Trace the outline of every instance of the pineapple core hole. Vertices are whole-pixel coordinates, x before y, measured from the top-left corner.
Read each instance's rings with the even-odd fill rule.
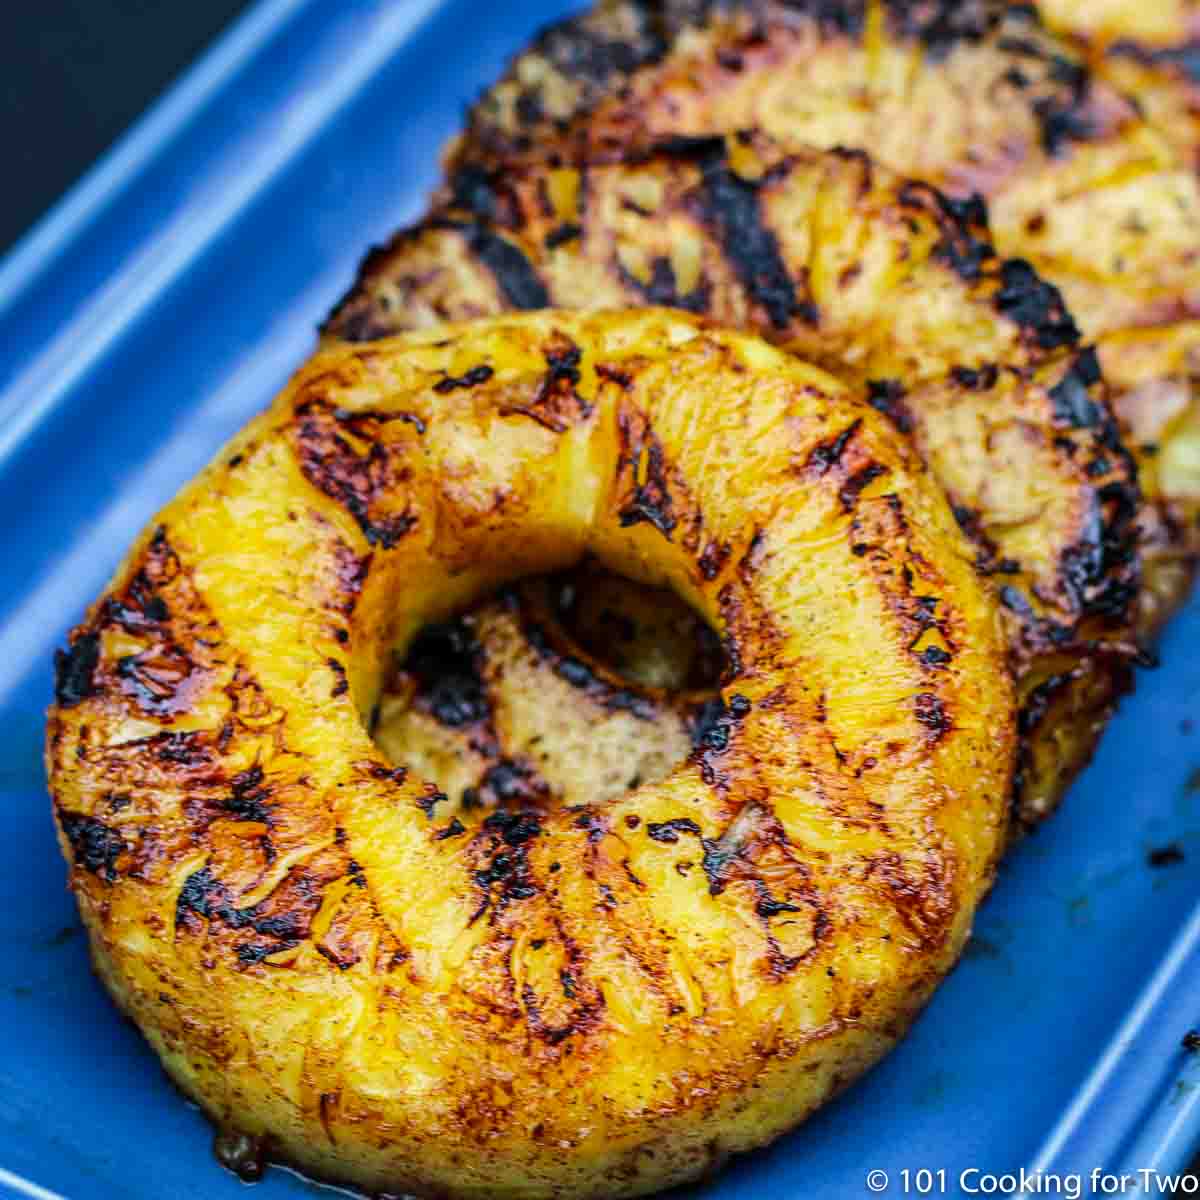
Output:
[[[392,664],[372,719],[372,735],[386,757],[434,784],[447,798],[437,804],[438,821],[457,819],[469,828],[497,809],[534,808],[541,810],[613,799],[639,786],[662,779],[689,755],[718,710],[717,690],[727,662],[715,632],[674,593],[645,586],[587,564],[567,572],[523,580],[481,600],[459,616],[424,629]]]

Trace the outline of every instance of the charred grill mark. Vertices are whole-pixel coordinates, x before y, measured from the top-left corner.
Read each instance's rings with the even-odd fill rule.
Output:
[[[432,821],[434,819],[437,805],[448,801],[449,797],[443,792],[437,789],[436,784],[425,784],[425,794],[418,798],[416,802],[417,807],[425,814],[426,818]]]
[[[76,865],[109,882],[115,881],[118,873],[116,867],[117,860],[127,848],[124,839],[118,831],[93,817],[83,814],[60,810],[58,814],[60,824],[72,850],[74,861]]]
[[[218,922],[228,930],[247,939],[239,941],[233,951],[239,962],[249,965],[257,963],[267,956],[296,947],[310,936],[312,920],[321,906],[325,884],[343,873],[344,860],[339,858],[338,866],[332,875],[328,868],[320,874],[303,867],[294,869],[270,896],[249,907],[239,907],[230,888],[217,877],[209,865],[199,869],[185,880],[176,899],[175,926],[177,931],[197,931],[201,920],[209,923]],[[271,939],[265,942],[255,941],[255,937]]]
[[[144,600],[140,616],[140,626],[143,630],[147,626],[160,624],[167,621],[170,615],[168,607],[161,597],[151,596]],[[130,632],[137,632],[134,614],[127,606],[116,617]]]
[[[911,548],[909,525],[898,497],[890,495],[852,520],[849,532],[852,552],[865,559],[875,578],[885,605],[899,625],[899,633],[920,666],[930,672],[944,669],[953,659],[956,635],[951,614],[939,614],[939,596],[932,593],[917,594],[918,577],[913,568],[919,565],[921,586],[938,589],[940,581],[930,564]],[[930,692],[915,697],[915,709],[918,720],[939,738],[950,728],[940,700]],[[897,566],[892,556],[868,557],[877,541],[889,542],[902,541],[910,546],[906,556]],[[927,640],[931,631],[936,631],[938,642]]]
[[[904,401],[905,390],[900,381],[891,379],[869,380],[867,399],[872,408],[886,416],[898,431],[905,434],[911,433],[914,427],[913,414]]]
[[[914,4],[909,0],[886,0],[885,8],[893,34],[903,40],[916,40],[922,43],[932,61],[942,61],[960,43],[976,44],[985,38],[999,23],[1001,13],[987,5],[964,4],[959,0],[935,0],[931,3]]]
[[[549,369],[542,379],[532,402],[528,405],[507,407],[501,411],[527,416],[552,432],[561,434],[589,417],[594,409],[578,394],[577,387],[581,378],[580,365],[582,358],[582,351],[563,334],[558,334],[555,341],[546,347],[544,353]]]
[[[531,310],[550,307],[551,299],[548,290],[529,259],[519,247],[501,236],[481,221],[467,222],[440,216],[429,223],[429,228],[451,230],[459,233],[464,239],[469,249],[494,277],[508,304],[517,309]]]
[[[741,844],[727,842],[724,838],[720,839],[700,838],[703,854],[701,866],[708,882],[708,891],[711,896],[717,896],[723,893],[728,883],[726,872],[740,855],[742,848]]]
[[[161,587],[174,581],[180,573],[181,565],[177,554],[170,543],[165,525],[159,524],[155,529],[148,546],[145,559],[137,577],[143,579],[147,587]]]
[[[582,238],[583,230],[579,224],[571,222],[564,222],[546,234],[543,240],[543,244],[547,250],[553,250],[572,241]]]
[[[141,712],[160,717],[186,710],[198,689],[210,678],[211,648],[220,642],[220,632],[191,587],[162,526],[157,527],[127,584],[102,603],[99,620],[106,629],[116,626],[147,644],[139,651],[121,656],[111,667],[112,679],[102,685],[94,679],[99,662],[78,662],[80,646],[72,646],[75,664],[59,662],[60,674],[68,699],[85,683],[95,695],[104,687],[113,687],[132,700]],[[103,629],[87,635],[98,645]],[[180,615],[172,619],[172,608]]]
[[[447,181],[453,207],[468,212],[482,220],[489,221],[497,217],[498,199],[492,173],[474,164],[466,164],[458,167]]]
[[[618,423],[621,451],[617,469],[619,486],[622,491],[630,493],[630,499],[618,513],[622,528],[642,522],[650,522],[669,542],[677,523],[668,482],[666,459],[661,443],[649,426],[645,417],[623,405],[618,413]]]
[[[1029,75],[1019,67],[1013,66],[1006,69],[1001,78],[1008,84],[1018,91],[1023,91],[1029,87],[1031,82]]]
[[[1042,723],[1056,698],[1069,686],[1073,679],[1073,673],[1067,672],[1053,675],[1037,684],[1030,692],[1018,715],[1018,731],[1023,738],[1029,738]]]
[[[742,719],[750,710],[750,702],[742,695],[734,693],[727,704],[723,696],[712,697],[699,705],[689,720],[689,729],[693,745],[695,749],[707,748],[721,750],[726,748],[733,723]]]
[[[77,634],[70,642],[66,651],[56,650],[54,661],[55,669],[55,695],[57,703],[63,707],[73,707],[96,694],[94,675],[100,659],[100,638],[94,633]]]
[[[1132,518],[1136,510],[1120,483],[1100,490],[1083,525],[1079,539],[1063,551],[1059,563],[1062,586],[1072,611],[1082,616],[1104,616],[1121,622],[1136,598],[1139,584],[1135,549],[1137,530]],[[1111,518],[1106,520],[1104,506],[1106,500],[1110,501]]]
[[[527,762],[505,758],[488,767],[474,792],[474,803],[484,803],[503,809],[514,804],[533,810],[530,806],[543,805],[551,795],[550,787]]]
[[[280,943],[243,943],[237,947],[236,956],[240,962],[246,965],[255,965],[271,954],[294,948],[299,944],[299,940],[291,940]]]
[[[729,697],[727,704],[722,696],[706,702],[693,719],[691,730],[694,747],[692,757],[697,762],[702,780],[708,786],[718,786],[722,778],[720,761],[730,747],[738,725],[751,710],[751,703],[745,696],[735,693]]]
[[[1097,134],[1096,126],[1088,110],[1090,96],[1091,78],[1087,68],[1058,55],[1048,57],[1051,78],[1057,86],[1056,91],[1033,101],[1032,110],[1039,123],[1043,150],[1052,157],[1057,157],[1073,142],[1089,141]]]
[[[1133,41],[1119,41],[1107,48],[1107,53],[1115,57],[1129,58],[1148,66],[1152,66],[1175,73],[1192,84],[1200,83],[1200,40],[1192,40],[1180,45],[1160,48],[1151,48]]]
[[[161,572],[153,570],[153,551],[147,561],[136,573],[122,596],[111,596],[105,601],[104,611],[106,621],[118,624],[127,632],[136,636],[157,632],[159,627],[170,620],[170,611],[163,597],[155,593],[156,584],[162,581]]]
[[[913,596],[913,606],[912,619],[922,630],[935,626],[940,629],[941,625],[936,616],[937,598],[929,595]]]
[[[938,669],[947,666],[952,660],[953,655],[943,648],[935,645],[930,645],[922,651],[920,657],[923,664],[932,669]]]
[[[608,825],[605,819],[594,807],[586,805],[578,805],[566,810],[578,813],[573,823],[575,828],[586,831],[588,845],[595,845],[608,833]]]
[[[198,674],[196,665],[182,648],[174,643],[154,646],[140,653],[121,657],[114,667],[121,691],[133,700],[143,711],[157,716],[170,715],[186,708],[190,700],[190,689],[187,685]]]
[[[336,1112],[340,1093],[336,1092],[322,1092],[319,1097],[318,1108],[319,1119],[327,1137],[331,1143],[335,1143],[336,1139],[333,1129],[333,1118],[331,1114]]]
[[[811,452],[806,464],[819,474],[823,475],[839,464],[851,440],[862,426],[862,419],[858,419],[834,437],[819,443]]]
[[[951,369],[951,376],[955,382],[969,390],[987,391],[996,385],[999,377],[999,368],[994,364],[986,364],[978,368],[971,368],[960,366],[956,366]]]
[[[1000,550],[984,530],[983,515],[979,510],[970,508],[965,504],[954,504],[951,510],[958,526],[978,548],[979,552],[976,562],[976,569],[980,575],[1016,575],[1020,570],[1022,565],[1009,558],[1000,558]]]
[[[507,847],[514,848],[521,847],[543,832],[541,822],[542,818],[539,813],[533,810],[522,809],[515,811],[499,811],[490,815],[483,823],[483,829],[497,833]]]
[[[814,305],[798,298],[794,281],[782,257],[776,236],[765,223],[760,202],[760,183],[742,178],[729,168],[725,144],[720,138],[693,140],[690,149],[698,158],[702,173],[702,184],[692,201],[700,220],[712,230],[724,255],[752,301],[762,308],[776,329],[786,329],[797,316],[815,327],[820,316]]]
[[[165,527],[159,525],[155,531],[128,583],[119,592],[108,597],[100,609],[102,625],[118,625],[127,633],[151,641],[146,650],[119,658],[114,669],[121,690],[146,712],[164,716],[187,706],[191,685],[202,678],[196,663],[170,635],[171,610],[164,595],[182,578],[178,557],[168,541]],[[95,676],[100,660],[100,632],[95,630],[76,635],[66,651],[56,653],[56,699],[60,705],[70,707],[99,692]],[[184,611],[199,610],[195,597],[185,593],[179,600]],[[199,646],[200,637],[191,640]]]
[[[186,731],[172,731],[154,735],[143,743],[160,761],[185,770],[208,769],[215,766],[216,758],[207,734],[201,730]]]
[[[510,902],[529,898],[537,894],[539,889],[532,876],[528,857],[529,843],[543,832],[540,814],[531,810],[497,811],[486,818],[474,844],[490,857],[485,866],[475,871],[473,880],[483,893],[480,903],[471,918],[473,924],[490,906],[495,914],[502,911]]]
[[[220,896],[224,896],[224,887],[218,884],[210,868],[204,867],[188,876],[177,897],[175,919],[176,927],[186,924],[192,914],[206,919],[212,916]]]
[[[728,542],[718,542],[714,539],[708,542],[698,559],[698,566],[705,580],[711,582],[718,576],[728,561],[731,553],[731,547]]]
[[[646,831],[649,837],[661,843],[670,844],[678,843],[680,833],[692,834],[699,837],[702,831],[699,825],[693,820],[689,818],[676,818],[663,822],[647,822]]]
[[[341,971],[346,971],[361,961],[360,956],[352,950],[348,951],[322,941],[315,947],[318,953]],[[300,942],[294,941],[281,944],[268,950],[272,953],[291,948]]]
[[[416,680],[414,707],[429,714],[441,724],[455,729],[491,719],[491,712],[483,677],[484,651],[467,619],[460,617],[450,621],[429,626],[420,631],[408,650],[402,669]]]
[[[444,395],[457,389],[470,389],[485,383],[493,377],[495,371],[490,365],[482,364],[471,369],[459,377],[447,376],[434,384],[434,391]]]
[[[349,683],[344,665],[339,661],[331,657],[326,660],[327,665],[335,677],[335,681],[330,693],[330,698],[337,698],[346,694],[349,690]]]
[[[1040,122],[1042,147],[1051,157],[1057,157],[1070,142],[1087,141],[1095,135],[1095,125],[1082,108],[1079,98],[1064,99],[1054,96],[1040,98],[1033,103],[1033,110]]]
[[[929,732],[930,739],[935,742],[940,740],[952,729],[952,722],[941,698],[932,693],[920,693],[914,697],[914,713],[918,722]]]
[[[620,946],[620,951],[639,969],[642,984],[656,1001],[661,1001],[672,1017],[685,1010],[670,1002],[678,994],[676,974],[668,969],[663,951],[638,933],[639,917],[653,919],[652,910],[642,906],[647,884],[631,869],[629,845],[603,812],[586,807],[576,816],[575,827],[586,831],[586,842],[580,859],[584,873],[595,889],[596,900],[594,907]],[[609,923],[608,915],[624,905],[639,915]],[[572,977],[572,990],[586,982],[586,976]]]
[[[679,294],[674,269],[669,259],[661,256],[652,260],[650,280],[644,281],[628,271],[619,259],[615,260],[616,270],[624,285],[637,293],[644,304],[673,307],[696,313],[707,312],[710,301],[710,288],[707,280],[701,279],[689,293]]]
[[[1076,619],[1094,615],[1121,624],[1136,596],[1140,576],[1136,549],[1139,496],[1135,467],[1125,447],[1113,413],[1104,400],[1101,371],[1094,349],[1088,346],[1077,353],[1061,379],[1048,393],[1055,421],[1071,430],[1087,430],[1091,439],[1105,449],[1103,465],[1117,477],[1095,489],[1078,528],[1078,537],[1060,555],[1058,576],[1064,602]],[[1102,477],[1095,469],[1098,459],[1091,459],[1082,470],[1089,479]],[[1067,436],[1066,442],[1074,452],[1077,442]]]
[[[564,998],[574,1002],[561,1025],[549,1025],[545,1020],[539,998],[530,984],[523,984],[521,998],[527,1022],[533,1033],[552,1045],[557,1045],[573,1034],[585,1034],[596,1025],[603,1003],[603,998],[595,984],[588,978],[585,961],[578,944],[563,926],[561,918],[556,911],[553,919],[558,941],[566,961],[559,971],[558,984]],[[534,952],[542,950],[547,944],[545,939],[537,938],[530,944]],[[545,894],[552,908],[558,908],[553,889],[548,889]]]
[[[866,197],[874,187],[875,171],[875,161],[868,152],[860,147],[853,147],[841,145],[837,145],[829,148],[829,153],[847,162],[856,164],[860,174],[859,193],[861,197]]]
[[[896,193],[901,204],[933,216],[942,235],[933,252],[933,256],[947,265],[967,283],[976,283],[982,278],[986,268],[995,260],[996,252],[989,238],[987,209],[983,198],[977,192],[963,198],[952,198],[930,184],[916,181],[906,181]]]
[[[1090,346],[1079,351],[1072,365],[1057,384],[1049,390],[1055,417],[1071,428],[1095,428],[1102,424],[1105,416],[1103,406],[1095,402],[1089,394],[1089,388],[1101,382],[1101,371],[1095,349]]]
[[[599,379],[612,384],[627,392],[632,388],[632,377],[628,372],[608,364],[596,363],[594,369],[596,374]]]
[[[271,798],[271,788],[264,783],[264,772],[261,765],[256,765],[235,775],[231,781],[232,787],[231,795],[225,802],[225,808],[241,820],[271,824],[271,815],[266,803]]]
[[[1021,35],[1008,35],[997,38],[997,48],[1011,56],[1022,56],[1038,64],[1049,92],[1032,100],[1031,110],[1039,125],[1042,149],[1051,157],[1056,157],[1072,142],[1087,141],[1096,136],[1097,130],[1090,113],[1092,78],[1086,66],[1054,51],[1030,37]],[[1014,4],[1008,14],[1036,25],[1038,20],[1036,11]],[[1028,77],[1015,66],[1009,70],[1009,80],[1013,81],[1014,73],[1023,80],[1018,87],[1028,87]]]
[[[1058,289],[1041,278],[1027,261],[1020,259],[1007,259],[1001,265],[1001,286],[993,300],[996,310],[1019,326],[1032,332],[1039,347],[1049,349],[1077,344],[1081,335],[1063,301]]]
[[[743,650],[752,645],[747,639],[749,631],[762,647],[777,640],[778,633],[768,615],[759,606],[755,612],[731,582],[725,584],[718,594],[718,602],[724,631],[719,639],[726,666],[722,678],[733,679],[741,674],[746,665]],[[748,549],[738,564],[738,572],[744,577],[755,569],[757,556],[761,551],[763,540],[760,532],[755,534]]]
[[[383,505],[397,496],[410,471],[403,463],[404,447],[392,440],[390,424],[409,425],[408,414],[346,413],[321,400],[309,399],[297,404],[292,432],[301,471],[313,486],[346,509],[356,522],[370,545],[393,549],[417,522],[409,511],[388,511]],[[343,434],[343,425],[354,436],[370,443],[365,453],[358,452]]]
[[[290,946],[298,943],[298,935],[302,932],[303,918],[301,914],[294,912],[287,912],[257,919],[254,924],[255,931],[265,936],[276,937]]]
[[[560,1026],[549,1025],[542,1016],[541,1007],[535,992],[529,984],[525,983],[522,987],[521,997],[527,1023],[534,1034],[553,1046],[559,1044],[573,1033],[582,1031],[587,1023],[577,1018],[572,1018]],[[573,975],[565,967],[560,976],[560,984],[566,999],[574,999],[576,995]]]
[[[755,895],[755,914],[761,922],[767,942],[769,966],[772,978],[778,983],[802,963],[811,959],[832,928],[831,921],[821,905],[814,889],[807,887],[795,897],[800,903],[780,899],[773,895],[764,881],[754,875],[746,880]],[[806,913],[812,913],[811,946],[801,954],[789,955],[784,953],[771,922],[774,917]]]
[[[1020,589],[1012,585],[1005,585],[999,589],[999,598],[1003,606],[1024,620],[1031,620],[1035,618],[1035,613],[1031,603]]]
[[[772,896],[761,881],[755,880],[756,890],[760,893],[755,905],[756,916],[767,918],[784,913],[796,913],[804,911],[803,906],[780,900]]]
[[[888,468],[876,462],[869,462],[848,478],[839,490],[839,500],[844,511],[849,512],[853,511],[863,490],[875,480],[888,473]]]
[[[1034,765],[1029,743],[1045,725],[1056,703],[1064,697],[1071,704],[1073,689],[1078,680],[1087,678],[1090,669],[1086,661],[1071,671],[1054,674],[1041,681],[1030,690],[1018,715],[1018,762],[1012,789],[1011,810],[1014,820],[1027,828],[1036,825],[1038,817],[1027,817],[1023,807],[1029,774]],[[1110,665],[1104,690],[1098,698],[1090,701],[1086,719],[1101,722],[1107,719],[1118,700],[1133,689],[1133,670],[1129,661],[1119,660]],[[1084,716],[1076,714],[1074,719],[1083,720]]]
[[[365,279],[363,283],[356,282],[329,315],[317,328],[321,336],[332,336],[349,343],[363,343],[386,338],[396,332],[389,315],[365,290]]]
[[[986,576],[993,575],[1016,575],[1021,573],[1022,569],[1020,562],[1010,558],[1004,558],[989,560],[986,555],[981,555],[975,565],[980,574]]]

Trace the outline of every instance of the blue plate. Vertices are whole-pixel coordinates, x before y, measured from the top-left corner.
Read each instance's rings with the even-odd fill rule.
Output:
[[[360,251],[418,212],[436,173],[438,152],[469,100],[537,26],[576,6],[545,0],[515,6],[458,0],[261,0],[0,266],[0,509],[10,515],[0,571],[0,783],[7,815],[0,857],[0,1184],[17,1194],[157,1200],[243,1195],[243,1186],[214,1163],[207,1124],[171,1087],[132,1027],[120,1020],[93,979],[52,831],[40,757],[52,651],[103,584],[137,530],[249,415],[262,407],[314,344],[313,327],[351,279]],[[703,1192],[710,1199],[865,1196],[869,1170],[887,1173],[886,1195],[910,1194],[966,1191],[1023,1168],[1062,1173],[1179,1171],[1200,1139],[1200,1059],[1181,1049],[1181,1038],[1200,1017],[1200,667],[1200,605],[1193,605],[1166,637],[1163,669],[1145,675],[1060,815],[1007,861],[968,953],[904,1045],[859,1085],[778,1146],[738,1164]],[[261,1198],[302,1195],[313,1186],[276,1170],[258,1187]],[[1147,852],[1174,843],[1184,859],[1153,869]]]

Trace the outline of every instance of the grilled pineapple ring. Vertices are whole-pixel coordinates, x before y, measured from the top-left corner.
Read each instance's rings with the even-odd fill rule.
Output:
[[[1015,708],[997,618],[943,497],[904,442],[832,378],[749,337],[712,331],[688,317],[653,310],[592,318],[548,311],[323,352],[155,521],[60,657],[47,751],[61,841],[100,975],[181,1085],[214,1119],[313,1174],[373,1190],[477,1197],[630,1196],[696,1177],[729,1154],[769,1142],[858,1074],[893,1043],[959,952],[1001,846],[1013,760]],[[732,666],[709,735],[666,779],[607,804],[458,812],[433,781],[384,762],[365,730],[387,650],[501,579],[569,565],[588,549],[614,568],[678,590],[724,637]]]
[[[986,199],[997,244],[1005,254],[1022,256],[1062,290],[1086,336],[1196,314],[1200,304],[1200,263],[1194,249],[1200,222],[1200,184],[1168,135],[1142,118],[1137,105],[1042,28],[1033,13],[1006,0],[832,0],[599,0],[592,10],[548,28],[517,56],[507,74],[483,94],[449,156],[449,191],[480,165],[620,161],[671,136],[706,136],[752,128],[817,145],[862,148],[892,168],[964,197],[976,191]]]
[[[1147,437],[1132,446],[1146,470],[1144,633],[1149,634],[1185,599],[1194,564],[1200,557],[1200,320],[1200,191],[1195,84],[1187,80],[1188,38],[1197,34],[1197,5],[1186,0],[1139,4],[1136,0],[1042,0],[1053,23],[1121,40],[1097,71],[1041,26],[1030,6],[999,0],[832,0],[599,0],[591,10],[550,27],[520,53],[505,76],[482,95],[451,153],[446,194],[463,193],[483,166],[622,161],[667,137],[711,135],[752,128],[818,145],[862,148],[893,168],[964,198],[977,191],[986,201],[998,250],[1029,262],[1063,294],[1086,339],[1099,341],[1105,366],[1120,359],[1121,409]],[[1184,418],[1163,417],[1164,399],[1188,392]],[[1154,354],[1128,354],[1127,335],[1159,341]],[[1153,461],[1165,453],[1172,468],[1159,473]]]

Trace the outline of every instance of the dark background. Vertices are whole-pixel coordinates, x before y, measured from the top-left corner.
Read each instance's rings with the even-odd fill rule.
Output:
[[[0,189],[0,254],[10,246],[88,167],[247,4],[249,0],[40,0],[30,3],[5,3],[0,47],[0,142],[8,163]]]

